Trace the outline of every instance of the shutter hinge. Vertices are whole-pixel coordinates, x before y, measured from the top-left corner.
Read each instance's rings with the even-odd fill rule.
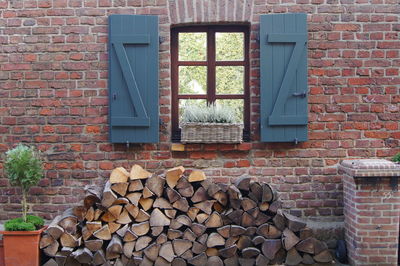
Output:
[[[116,100],[117,96],[116,93],[113,93],[113,94],[112,98],[113,96],[113,100]]]
[[[126,146],[128,150],[130,145],[129,141],[126,141]]]
[[[165,37],[161,36],[159,36],[159,44],[161,44],[165,41]]]
[[[256,40],[258,43],[259,45],[260,43],[260,34],[259,31],[256,35]]]
[[[298,143],[298,138],[296,138],[294,139],[294,143],[296,146],[299,142]]]
[[[302,91],[304,92],[297,92],[292,94],[292,96],[304,98],[307,96],[307,91]]]

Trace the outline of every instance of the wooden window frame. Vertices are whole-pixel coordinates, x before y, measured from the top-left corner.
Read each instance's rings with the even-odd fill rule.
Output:
[[[171,117],[172,121],[172,135],[171,137],[173,142],[179,142],[181,137],[181,131],[179,127],[179,99],[205,99],[208,103],[212,103],[219,99],[243,99],[244,104],[243,123],[244,121],[243,137],[244,141],[250,141],[250,100],[249,77],[249,52],[250,34],[248,25],[208,25],[206,26],[189,26],[175,27],[171,29],[171,71],[172,101],[171,105],[172,111]],[[244,32],[244,60],[226,61],[216,61],[215,32]],[[180,32],[205,32],[207,35],[207,53],[205,61],[179,61],[179,39],[178,37]],[[207,95],[189,94],[179,95],[179,66],[207,66]],[[216,94],[216,66],[244,66],[244,90],[243,94]]]

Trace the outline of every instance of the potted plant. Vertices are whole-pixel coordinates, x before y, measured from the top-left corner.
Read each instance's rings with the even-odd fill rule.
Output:
[[[400,152],[398,153],[392,158],[393,162],[400,164]]]
[[[5,265],[31,265],[39,265],[39,244],[41,232],[44,230],[44,220],[39,217],[31,215],[27,215],[28,210],[27,197],[28,192],[31,187],[37,184],[43,175],[43,171],[42,162],[40,158],[39,153],[35,151],[33,147],[28,147],[19,143],[17,147],[6,152],[6,158],[4,164],[4,169],[6,174],[9,179],[11,185],[20,187],[22,194],[22,217],[9,220],[4,225],[5,231],[0,232],[3,236]]]
[[[238,143],[242,142],[243,124],[237,122],[234,110],[228,106],[212,104],[206,107],[202,107],[190,105],[185,106],[180,125],[181,129],[181,143]]]

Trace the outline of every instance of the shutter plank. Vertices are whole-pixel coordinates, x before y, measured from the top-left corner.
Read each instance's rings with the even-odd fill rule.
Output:
[[[158,142],[159,126],[158,85],[158,16],[132,15],[110,15],[109,20],[109,96],[110,106],[109,110],[110,132],[110,141],[113,143],[151,143]]]
[[[260,19],[261,27],[260,25],[261,95],[261,119],[260,123],[261,135],[261,140],[267,142],[291,142],[303,141],[307,140],[307,128],[308,118],[307,97],[296,96],[292,94],[297,94],[307,91],[307,62],[306,43],[307,37],[306,18],[306,14],[275,14],[271,15],[262,15]]]

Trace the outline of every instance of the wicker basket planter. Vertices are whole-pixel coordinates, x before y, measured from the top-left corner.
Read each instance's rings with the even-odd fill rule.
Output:
[[[181,123],[181,142],[184,143],[242,143],[243,125],[239,123],[231,124],[233,123],[199,123],[192,122],[188,123]]]

